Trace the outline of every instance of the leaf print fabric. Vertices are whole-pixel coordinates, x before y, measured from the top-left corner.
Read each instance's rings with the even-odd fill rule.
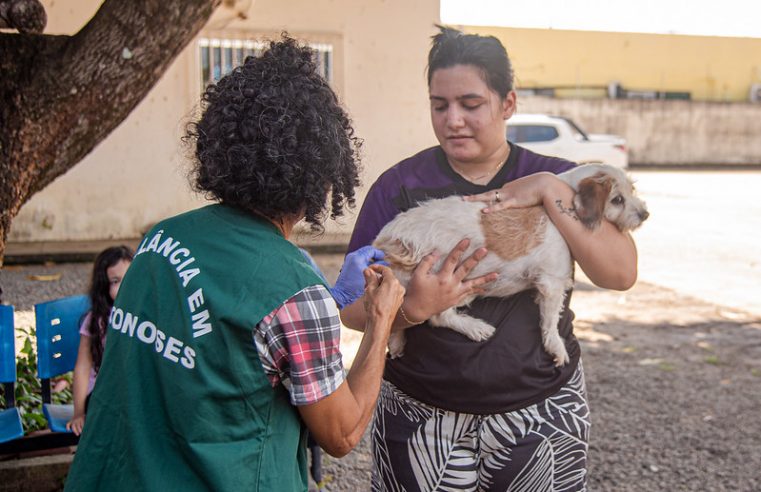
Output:
[[[372,491],[413,492],[452,491],[513,491],[517,492],[586,491],[586,467],[589,427],[589,413],[582,367],[580,363],[570,381],[556,394],[539,403],[517,411],[492,415],[477,415],[447,411],[430,406],[413,399],[388,382],[383,382],[373,425],[373,466]]]

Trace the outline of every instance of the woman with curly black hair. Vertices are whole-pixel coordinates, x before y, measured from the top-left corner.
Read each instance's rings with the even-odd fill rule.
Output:
[[[342,215],[344,202],[354,206],[354,188],[359,185],[357,158],[361,143],[355,136],[350,121],[327,82],[316,73],[312,50],[297,47],[293,39],[272,46],[261,58],[252,58],[214,85],[210,85],[202,97],[207,109],[199,122],[191,127],[187,137],[196,141],[195,188],[209,197],[237,209],[278,220],[303,213],[305,221],[319,230],[327,207],[326,196],[331,195],[331,219]]]
[[[357,154],[359,147],[349,120],[327,83],[317,74],[312,50],[285,36],[258,57],[251,57],[203,93],[203,116],[189,130],[187,138],[195,144],[194,187],[217,203],[160,222],[146,235],[125,278],[109,320],[109,341],[88,415],[88,422],[67,482],[67,490],[96,490],[104,487],[145,490],[307,490],[306,429],[329,454],[342,457],[356,445],[369,422],[379,390],[387,338],[405,290],[381,261],[383,254],[370,246],[348,256],[335,287],[328,286],[289,238],[296,223],[303,219],[319,232],[326,216],[336,217],[353,204],[358,178]],[[338,308],[353,303],[361,294],[368,317],[365,334],[351,371],[345,376],[339,349],[340,325]]]

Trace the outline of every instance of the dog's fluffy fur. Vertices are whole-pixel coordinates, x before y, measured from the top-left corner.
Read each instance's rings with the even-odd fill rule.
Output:
[[[415,208],[400,214],[383,228],[374,242],[374,246],[383,250],[389,263],[402,284],[406,286],[416,265],[427,255],[435,250],[442,252],[451,251],[462,238],[470,238],[470,245],[465,257],[480,247],[487,247],[488,254],[469,275],[474,278],[495,271],[500,274],[496,281],[486,285],[484,296],[505,297],[530,288],[536,288],[538,293],[536,300],[540,307],[542,340],[545,348],[554,358],[556,365],[561,366],[570,360],[557,328],[566,292],[573,284],[573,262],[568,246],[541,206],[506,210],[483,214],[484,202],[465,202],[459,195],[427,201]],[[635,196],[632,184],[624,171],[607,165],[584,165],[558,175],[576,191],[573,203],[576,216],[589,230],[597,227],[603,218],[615,224],[623,231],[634,230],[648,217],[645,203]],[[486,340],[496,329],[482,320],[456,311],[457,307],[468,305],[476,296],[471,296],[458,305],[433,316],[429,321],[431,325],[450,328],[476,341]],[[404,345],[404,333],[394,332],[389,340],[389,350],[392,357],[401,356]],[[443,257],[433,270],[441,268]]]

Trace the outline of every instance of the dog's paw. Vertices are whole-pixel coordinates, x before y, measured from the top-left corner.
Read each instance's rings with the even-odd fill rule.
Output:
[[[405,335],[400,332],[396,332],[389,335],[388,346],[388,351],[391,359],[397,358],[402,356],[405,343]]]
[[[480,322],[478,323],[474,323],[469,326],[464,328],[461,332],[462,334],[475,341],[481,341],[485,340],[489,338],[493,335],[495,331],[494,327],[484,322]]]
[[[495,328],[491,325],[482,320],[457,312],[452,308],[429,318],[429,323],[433,326],[448,328],[461,334],[469,338],[474,341],[482,341],[491,337],[495,333]]]
[[[552,355],[556,367],[562,367],[570,361],[564,342],[558,335],[554,337],[549,337],[545,342],[545,348],[548,353]]]
[[[556,354],[554,358],[555,366],[557,367],[561,367],[568,363],[570,360],[568,355],[564,348],[562,354]]]

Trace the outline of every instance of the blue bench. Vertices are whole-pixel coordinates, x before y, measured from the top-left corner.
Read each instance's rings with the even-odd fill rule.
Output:
[[[0,411],[0,443],[10,441],[22,437],[24,433],[20,413],[15,404],[16,363],[15,344],[14,317],[14,307],[7,305],[0,305],[0,382],[4,387],[5,409]]]

